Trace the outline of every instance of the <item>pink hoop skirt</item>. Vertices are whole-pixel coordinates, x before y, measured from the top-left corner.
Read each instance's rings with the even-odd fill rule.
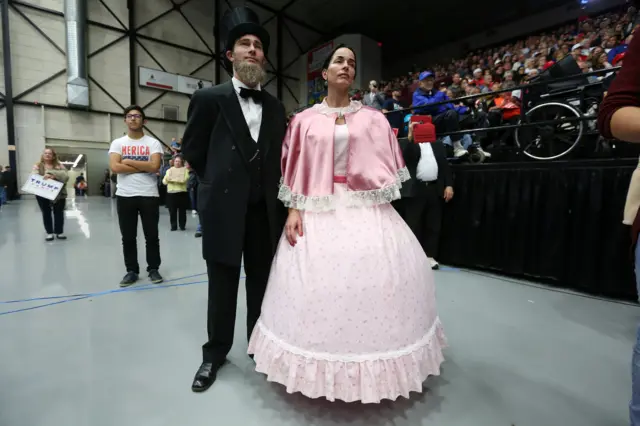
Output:
[[[250,339],[248,352],[255,355],[256,371],[266,374],[268,380],[284,385],[289,393],[300,392],[310,398],[326,397],[330,402],[337,399],[349,402],[378,403],[383,399],[396,400],[400,395],[408,399],[410,391],[421,392],[423,383],[429,375],[439,375],[446,339],[437,313],[433,277],[428,260],[415,236],[390,204],[368,207],[339,207],[333,211],[319,213],[303,212],[303,234],[295,248],[290,246],[283,235],[275,257],[259,320]],[[344,199],[347,186],[335,183],[335,197]]]

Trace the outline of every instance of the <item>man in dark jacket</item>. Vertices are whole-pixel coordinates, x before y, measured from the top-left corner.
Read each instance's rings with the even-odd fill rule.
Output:
[[[421,144],[413,143],[413,128],[417,123],[409,123],[409,137],[399,139],[402,151],[411,179],[403,184],[401,191],[402,198],[394,202],[394,206],[417,237],[429,259],[432,269],[438,269],[439,265],[436,259],[438,252],[444,202],[450,201],[453,196],[453,178],[451,169],[447,159],[444,144],[439,141]]]
[[[247,334],[249,338],[260,314],[271,265],[286,218],[286,211],[277,198],[281,174],[280,163],[282,144],[286,128],[286,114],[283,104],[261,88],[260,83],[265,77],[266,56],[269,46],[269,34],[260,26],[257,14],[248,8],[239,8],[229,11],[221,20],[221,31],[225,36],[225,56],[234,68],[232,81],[196,91],[190,102],[182,149],[183,154],[199,178],[198,207],[202,228],[203,254],[206,261],[209,281],[208,327],[208,340],[203,347],[203,361],[195,376],[192,386],[194,392],[204,392],[214,383],[218,369],[225,363],[226,356],[233,344],[238,290],[242,258],[246,275]]]

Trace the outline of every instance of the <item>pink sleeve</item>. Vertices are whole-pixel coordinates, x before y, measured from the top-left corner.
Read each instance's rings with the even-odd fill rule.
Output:
[[[385,116],[382,116],[382,120],[384,120],[386,124],[387,136],[389,143],[394,164],[396,169],[396,173],[400,175],[403,181],[409,180],[402,177],[406,169],[406,165],[398,139]]]
[[[282,147],[281,162],[281,169],[283,181],[288,185],[292,182],[292,178],[291,174],[295,174],[295,165],[297,162],[297,147],[299,147],[300,130],[300,126],[295,116],[291,118],[291,119],[285,135]]]

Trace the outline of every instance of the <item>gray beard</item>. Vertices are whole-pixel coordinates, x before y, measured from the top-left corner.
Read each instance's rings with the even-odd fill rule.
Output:
[[[238,79],[247,85],[251,87],[255,86],[263,81],[265,77],[266,73],[262,66],[258,64],[252,63],[245,61],[240,62],[233,62],[233,68],[238,77]]]

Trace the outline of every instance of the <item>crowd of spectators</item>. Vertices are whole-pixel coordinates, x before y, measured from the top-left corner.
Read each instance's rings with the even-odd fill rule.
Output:
[[[505,45],[471,52],[464,58],[453,59],[445,63],[432,64],[387,81],[371,81],[367,89],[354,91],[353,98],[386,112],[392,127],[398,128],[401,135],[407,133],[407,124],[412,113],[432,115],[438,133],[497,126],[517,121],[520,115],[520,90],[491,95],[496,91],[526,84],[555,63],[568,55],[572,55],[584,73],[621,65],[634,28],[637,12],[634,6],[620,10],[601,14],[595,17],[581,16],[576,23],[567,25]],[[468,147],[473,143],[485,150],[507,143],[511,140],[512,133],[506,131],[501,133],[470,134],[445,138],[444,142],[452,148],[455,157],[466,155]],[[488,95],[477,99],[455,101],[462,96],[484,93]],[[454,101],[437,105],[430,104],[452,100]],[[403,110],[410,107],[414,110]]]

